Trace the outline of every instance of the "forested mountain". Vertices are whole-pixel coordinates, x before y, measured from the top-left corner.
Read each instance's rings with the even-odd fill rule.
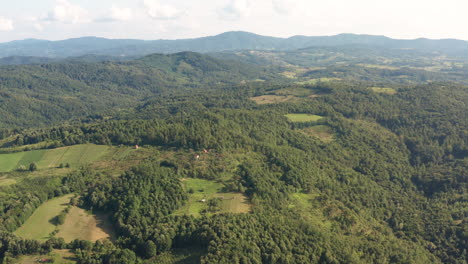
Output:
[[[23,126],[35,126],[55,123],[73,118],[84,117],[97,114],[114,115],[116,110],[131,107],[145,99],[159,94],[190,89],[202,89],[226,85],[232,85],[245,81],[281,79],[277,74],[265,72],[265,67],[256,67],[233,61],[228,61],[216,59],[204,55],[188,52],[169,55],[155,54],[144,57],[140,59],[126,62],[78,63],[62,62],[47,64],[0,67],[0,127]]]
[[[0,65],[31,65],[36,64],[57,63],[86,63],[110,61],[127,61],[132,60],[137,58],[129,56],[124,57],[120,57],[100,55],[82,55],[84,56],[61,58],[40,57],[22,56],[12,56],[8,57],[0,58]]]
[[[16,56],[59,57],[73,57],[91,54],[113,56],[141,56],[153,53],[173,53],[185,51],[204,52],[216,52],[234,50],[292,50],[313,47],[332,47],[348,45],[360,45],[386,48],[391,49],[414,49],[460,56],[468,58],[468,45],[466,41],[450,39],[442,40],[419,39],[413,40],[398,40],[380,36],[345,34],[330,36],[311,37],[305,36],[296,36],[288,38],[279,38],[262,36],[246,32],[227,32],[214,36],[192,39],[170,40],[154,40],[150,41],[138,40],[115,40],[92,37],[81,38],[58,41],[35,40],[33,39],[16,41],[0,44],[0,57]]]
[[[190,89],[206,89],[249,82],[286,83],[310,84],[327,81],[362,81],[371,82],[375,86],[413,85],[421,82],[452,81],[467,83],[468,60],[421,51],[396,50],[356,46],[345,47],[321,47],[279,52],[273,51],[253,51],[213,53],[206,55],[189,52],[185,52],[169,55],[155,54],[132,60],[125,60],[114,57],[90,55],[64,59],[48,59],[32,57],[13,57],[3,59],[10,64],[30,64],[0,66],[0,91],[2,95],[0,109],[0,127],[48,125],[67,120],[96,115],[112,116],[149,99],[154,96]]]
[[[166,43],[174,49],[196,44],[202,51],[225,50],[227,40],[233,49],[267,47],[270,51],[248,50],[235,52],[155,54],[124,61],[114,57],[87,55],[66,60],[16,57],[5,59],[9,65],[0,66],[0,260],[6,263],[27,263],[28,259],[80,264],[157,263],[179,264],[192,263],[302,263],[443,263],[466,264],[468,234],[468,80],[466,59],[445,53],[436,53],[431,41],[419,50],[399,50],[400,42],[381,37],[345,35],[320,39],[297,37],[288,40],[261,37],[245,33],[227,33],[216,37]],[[113,41],[82,39],[78,50],[100,49],[106,44],[110,50],[138,51],[137,42],[126,40],[125,45],[135,45],[134,49],[122,48]],[[461,55],[464,43],[444,40],[448,45]],[[293,41],[298,49],[278,51],[286,41]],[[51,53],[57,43],[30,41],[33,46],[51,45]],[[71,42],[61,43],[73,57],[75,48]],[[93,239],[96,232],[109,232],[108,239]],[[82,220],[99,216],[102,222]]]

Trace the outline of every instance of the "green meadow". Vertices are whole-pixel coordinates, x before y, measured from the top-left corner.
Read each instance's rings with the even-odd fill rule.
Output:
[[[316,126],[307,127],[299,130],[300,132],[309,136],[315,137],[320,139],[321,140],[326,143],[333,141],[333,133],[332,129],[329,126],[325,125],[314,125]]]
[[[22,166],[28,167],[30,163],[34,162],[38,165],[38,169],[54,168],[59,166],[61,164],[69,164],[74,167],[93,162],[99,159],[111,151],[111,147],[91,144],[84,144],[82,145],[78,145],[53,149],[46,149],[12,153],[4,154],[0,154],[0,172],[10,172]]]
[[[301,113],[297,113],[293,114],[287,114],[285,115],[288,119],[291,122],[295,122],[299,123],[304,122],[315,122],[320,120],[324,117],[322,116],[309,114]]]
[[[371,90],[376,93],[380,93],[392,95],[396,94],[397,92],[394,88],[390,88],[374,87],[370,87]]]
[[[220,210],[216,213],[245,213],[250,211],[250,205],[246,197],[240,193],[230,193],[222,192],[224,185],[216,182],[202,179],[186,178],[182,180],[183,187],[189,192],[189,200],[184,206],[175,212],[176,215],[187,215],[200,216],[208,207],[207,202],[211,199],[220,199]]]
[[[57,228],[51,221],[54,217],[60,214],[68,205],[74,194],[70,194],[61,197],[52,199],[44,203],[36,209],[36,210],[26,221],[20,228],[15,231],[15,234],[20,237],[28,239],[35,239],[40,241],[44,241],[50,238],[50,234]]]

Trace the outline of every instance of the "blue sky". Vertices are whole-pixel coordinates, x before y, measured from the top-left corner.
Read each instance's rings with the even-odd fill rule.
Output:
[[[330,35],[342,33],[350,33],[384,35],[395,38],[455,38],[468,40],[468,19],[465,13],[468,8],[467,0],[326,0],[157,0],[9,0],[0,0],[0,42],[30,38],[55,40],[85,36],[94,36],[110,38],[167,39],[188,38],[206,36],[234,30],[242,30],[264,35],[286,37],[296,35]]]

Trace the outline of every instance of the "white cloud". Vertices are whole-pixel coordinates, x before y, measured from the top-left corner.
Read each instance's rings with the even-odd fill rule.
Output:
[[[132,19],[133,15],[132,10],[129,8],[119,8],[115,6],[112,6],[111,11],[111,16],[114,20],[123,21],[127,21]]]
[[[184,13],[175,7],[170,5],[163,4],[156,0],[143,0],[143,4],[146,9],[147,14],[152,18],[155,19],[159,19],[166,20],[179,18]]]
[[[43,25],[39,23],[35,23],[34,25],[33,23],[33,26],[36,30],[40,32],[44,30],[44,26]]]
[[[225,7],[220,10],[219,14],[222,19],[233,20],[237,20],[243,17],[248,16],[251,10],[251,5],[249,0],[230,0],[230,2]]]
[[[106,15],[101,18],[96,19],[95,22],[104,22],[123,21],[128,21],[132,19],[133,17],[133,12],[131,8],[120,8],[113,5],[110,11],[110,15]]]
[[[1,17],[0,18],[0,31],[12,31],[14,27],[13,26],[13,22],[12,20]]]
[[[56,4],[52,11],[50,11],[44,20],[51,21],[55,21],[68,24],[74,24],[85,23],[90,22],[89,16],[89,12],[85,9],[78,5],[74,5],[66,0],[56,0]]]

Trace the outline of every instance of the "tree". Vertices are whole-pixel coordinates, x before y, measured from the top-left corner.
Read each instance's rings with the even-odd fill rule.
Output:
[[[144,256],[149,259],[155,256],[156,256],[157,252],[157,248],[154,242],[150,240],[148,240],[144,245]]]
[[[30,163],[29,167],[29,171],[31,171],[32,172],[37,170],[37,164],[33,162],[34,163]]]
[[[134,252],[128,249],[124,249],[122,250],[118,250],[112,253],[107,263],[120,264],[124,264],[137,263],[137,258]]]

